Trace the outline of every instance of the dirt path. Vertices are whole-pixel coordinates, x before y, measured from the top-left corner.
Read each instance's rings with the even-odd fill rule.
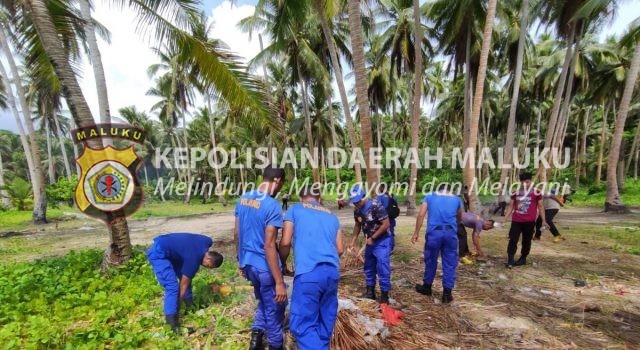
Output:
[[[530,257],[530,265],[510,270],[504,268],[507,227],[483,233],[482,245],[490,257],[489,262],[460,267],[454,296],[456,301],[450,306],[440,305],[441,281],[439,273],[434,286],[434,297],[428,298],[413,291],[414,284],[420,282],[423,271],[421,244],[412,245],[409,240],[416,218],[403,216],[398,218],[396,251],[393,256],[392,297],[407,314],[402,325],[391,329],[391,335],[381,348],[417,349],[426,347],[415,339],[431,339],[428,348],[457,348],[547,349],[578,348],[637,349],[640,343],[640,256],[617,252],[612,248],[614,241],[607,235],[599,234],[599,230],[640,235],[640,213],[618,216],[605,215],[597,209],[569,208],[558,214],[557,223],[567,241],[553,244],[547,231],[541,241],[535,241]],[[105,247],[108,240],[106,228],[97,222],[84,219],[73,224],[51,224],[38,233],[0,239],[0,250],[14,249],[18,260],[27,260],[48,255],[63,254],[73,249]],[[156,234],[166,232],[199,232],[211,235],[226,252],[229,248],[234,220],[232,212],[168,219],[130,220],[132,242],[136,245],[148,245]],[[364,280],[361,270],[357,268],[344,272],[339,293],[344,296],[361,295]],[[345,209],[337,212],[348,237],[353,226],[352,211]],[[574,287],[576,279],[587,281],[587,287]]]

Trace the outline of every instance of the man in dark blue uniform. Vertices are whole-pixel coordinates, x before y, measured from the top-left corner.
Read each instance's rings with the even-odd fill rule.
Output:
[[[443,288],[442,303],[449,303],[453,301],[452,292],[455,283],[458,260],[458,245],[457,228],[462,216],[464,206],[459,197],[451,193],[446,184],[441,184],[435,193],[431,193],[425,196],[418,215],[412,240],[415,245],[420,230],[428,211],[427,228],[425,237],[424,256],[425,271],[422,285],[416,285],[416,291],[425,295],[432,295],[432,284],[436,274],[438,256],[442,254]]]
[[[282,264],[286,265],[292,242],[295,255],[295,267],[289,326],[297,342],[298,347],[303,350],[309,349],[328,350],[337,315],[338,302],[337,295],[339,276],[339,255],[343,253],[342,233],[338,218],[320,203],[320,183],[302,187],[299,195],[301,202],[291,207],[285,215],[283,234],[280,244],[280,253]]]
[[[355,223],[353,237],[349,247],[351,250],[355,246],[358,237],[361,231],[366,235],[366,243],[364,269],[366,282],[366,291],[364,295],[365,298],[376,299],[375,291],[376,277],[379,279],[381,294],[380,303],[388,304],[389,298],[388,293],[391,288],[391,271],[390,256],[391,240],[388,230],[390,225],[388,216],[386,210],[380,202],[366,198],[366,194],[360,185],[355,185],[350,191],[349,201],[355,206],[354,215]]]
[[[394,203],[397,205],[397,200],[389,191],[386,183],[381,183],[379,186],[379,194],[376,199],[381,203],[387,212],[389,216],[389,221],[390,225],[388,230],[390,237],[390,249],[392,253],[395,246],[395,237],[396,217],[393,217],[389,210],[391,204]]]
[[[277,195],[284,182],[284,170],[269,166],[263,170],[263,181],[256,190],[250,191],[242,195],[235,207],[235,217],[234,239],[238,255],[238,261],[241,272],[252,284],[254,288],[254,294],[258,302],[252,327],[250,349],[262,349],[262,340],[265,332],[270,349],[283,349],[284,319],[287,298],[286,289],[276,245],[278,231],[283,225],[282,209],[278,201],[272,197]]]
[[[158,281],[165,290],[164,303],[164,312],[166,321],[176,333],[179,329],[179,303],[183,300],[188,308],[193,304],[191,282],[201,265],[210,268],[216,268],[220,266],[223,260],[222,255],[209,249],[213,243],[212,239],[204,235],[188,233],[171,233],[155,237],[154,242],[147,252],[147,256]]]

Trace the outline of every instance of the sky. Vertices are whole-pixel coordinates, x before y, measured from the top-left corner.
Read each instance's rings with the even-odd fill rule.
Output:
[[[140,110],[148,112],[157,99],[146,95],[147,90],[154,84],[147,74],[147,68],[152,64],[157,63],[157,59],[150,49],[149,43],[136,33],[134,17],[131,12],[106,5],[106,1],[93,1],[96,6],[93,16],[111,31],[111,45],[99,39],[99,47],[101,51],[108,89],[109,102],[112,115],[116,115],[119,108],[134,105]],[[239,30],[236,26],[239,20],[252,14],[256,0],[237,0],[232,3],[227,0],[203,0],[203,9],[213,24],[212,36],[227,43],[233,51],[241,56],[249,59],[256,55],[260,49],[256,34],[250,40],[248,34]],[[603,30],[602,36],[616,35],[622,33],[634,19],[640,16],[640,9],[631,3],[635,1],[627,1],[620,6],[617,17],[612,24]],[[98,104],[92,67],[85,59],[81,65],[80,85],[94,115],[98,116]],[[0,129],[17,130],[14,118],[6,111],[0,111]]]

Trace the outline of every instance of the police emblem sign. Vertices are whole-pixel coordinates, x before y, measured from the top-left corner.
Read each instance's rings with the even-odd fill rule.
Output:
[[[105,138],[121,139],[143,144],[146,136],[144,130],[129,125],[119,124],[97,124],[90,126],[72,130],[72,138],[75,144],[84,143],[84,149],[82,153],[76,160],[81,172],[74,196],[77,207],[87,215],[104,221],[107,225],[111,225],[115,219],[130,216],[141,206],[143,199],[143,192],[137,177],[137,170],[143,159],[136,154],[133,145],[123,149],[115,148],[110,145],[106,147],[91,147],[88,142]]]

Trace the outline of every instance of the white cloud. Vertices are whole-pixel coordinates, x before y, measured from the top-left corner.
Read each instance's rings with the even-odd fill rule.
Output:
[[[244,58],[248,61],[257,55],[260,51],[260,47],[257,33],[253,33],[250,41],[249,34],[238,29],[237,25],[240,20],[253,14],[256,6],[247,5],[233,6],[230,1],[226,0],[212,9],[212,13],[209,18],[213,23],[213,27],[210,35],[225,42],[230,48],[234,52]],[[268,46],[268,41],[263,36],[263,44]]]

